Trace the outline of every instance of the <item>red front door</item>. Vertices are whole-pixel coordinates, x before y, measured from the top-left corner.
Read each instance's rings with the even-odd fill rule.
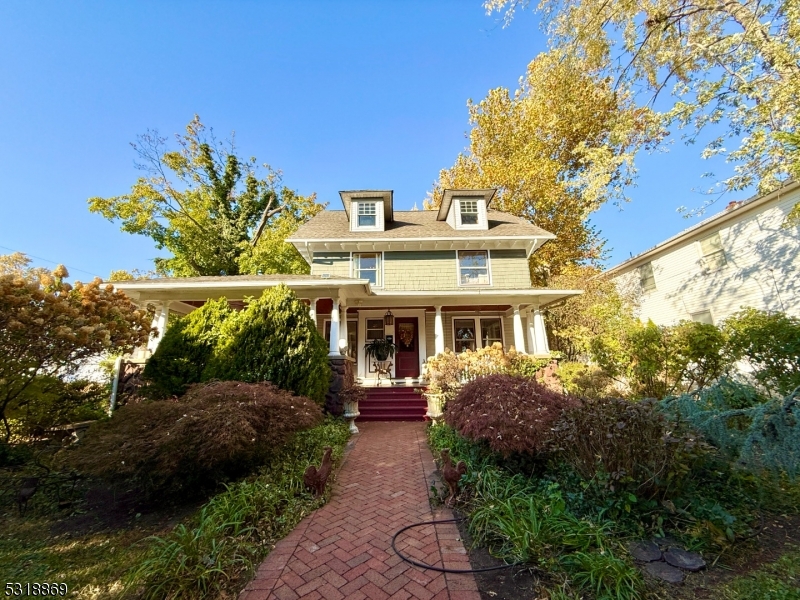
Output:
[[[395,375],[398,378],[415,378],[419,376],[420,369],[418,335],[418,317],[395,317],[395,326],[396,362]]]

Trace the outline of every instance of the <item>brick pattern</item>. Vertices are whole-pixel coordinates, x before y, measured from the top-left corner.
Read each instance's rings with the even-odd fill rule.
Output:
[[[402,600],[481,600],[473,574],[445,574],[415,567],[401,560],[391,548],[391,537],[402,527],[418,522],[452,518],[451,510],[431,510],[427,497],[436,467],[427,445],[422,422],[370,422],[358,425],[361,430],[337,477],[330,502],[305,519],[280,542],[260,566],[253,581],[242,591],[238,600],[295,599]],[[407,531],[398,540],[397,547],[403,553],[425,563],[448,568],[469,569],[469,559],[454,523],[424,526]]]

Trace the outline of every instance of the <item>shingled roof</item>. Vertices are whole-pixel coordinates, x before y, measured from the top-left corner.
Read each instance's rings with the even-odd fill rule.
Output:
[[[445,222],[437,220],[437,212],[432,210],[414,211],[394,211],[394,220],[386,225],[386,231],[350,231],[350,225],[345,211],[324,210],[300,227],[287,241],[317,240],[408,239],[431,238],[429,239],[528,237],[555,238],[553,234],[518,217],[498,211],[487,210],[489,230],[456,230]]]

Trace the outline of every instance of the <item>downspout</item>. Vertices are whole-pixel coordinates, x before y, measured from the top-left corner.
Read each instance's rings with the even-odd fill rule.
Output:
[[[112,388],[108,413],[110,417],[116,408],[116,401],[118,390],[120,372],[121,368],[122,356],[118,356],[115,361],[112,373]]]

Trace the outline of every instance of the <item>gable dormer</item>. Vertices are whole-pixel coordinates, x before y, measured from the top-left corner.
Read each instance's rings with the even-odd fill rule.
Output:
[[[456,189],[454,190],[444,190],[443,197],[437,216],[437,221],[446,221],[454,230],[488,230],[488,218],[487,213],[489,204],[496,193],[496,189]]]
[[[339,191],[349,223],[351,232],[384,232],[387,224],[393,222],[393,191],[369,190],[359,191]]]

